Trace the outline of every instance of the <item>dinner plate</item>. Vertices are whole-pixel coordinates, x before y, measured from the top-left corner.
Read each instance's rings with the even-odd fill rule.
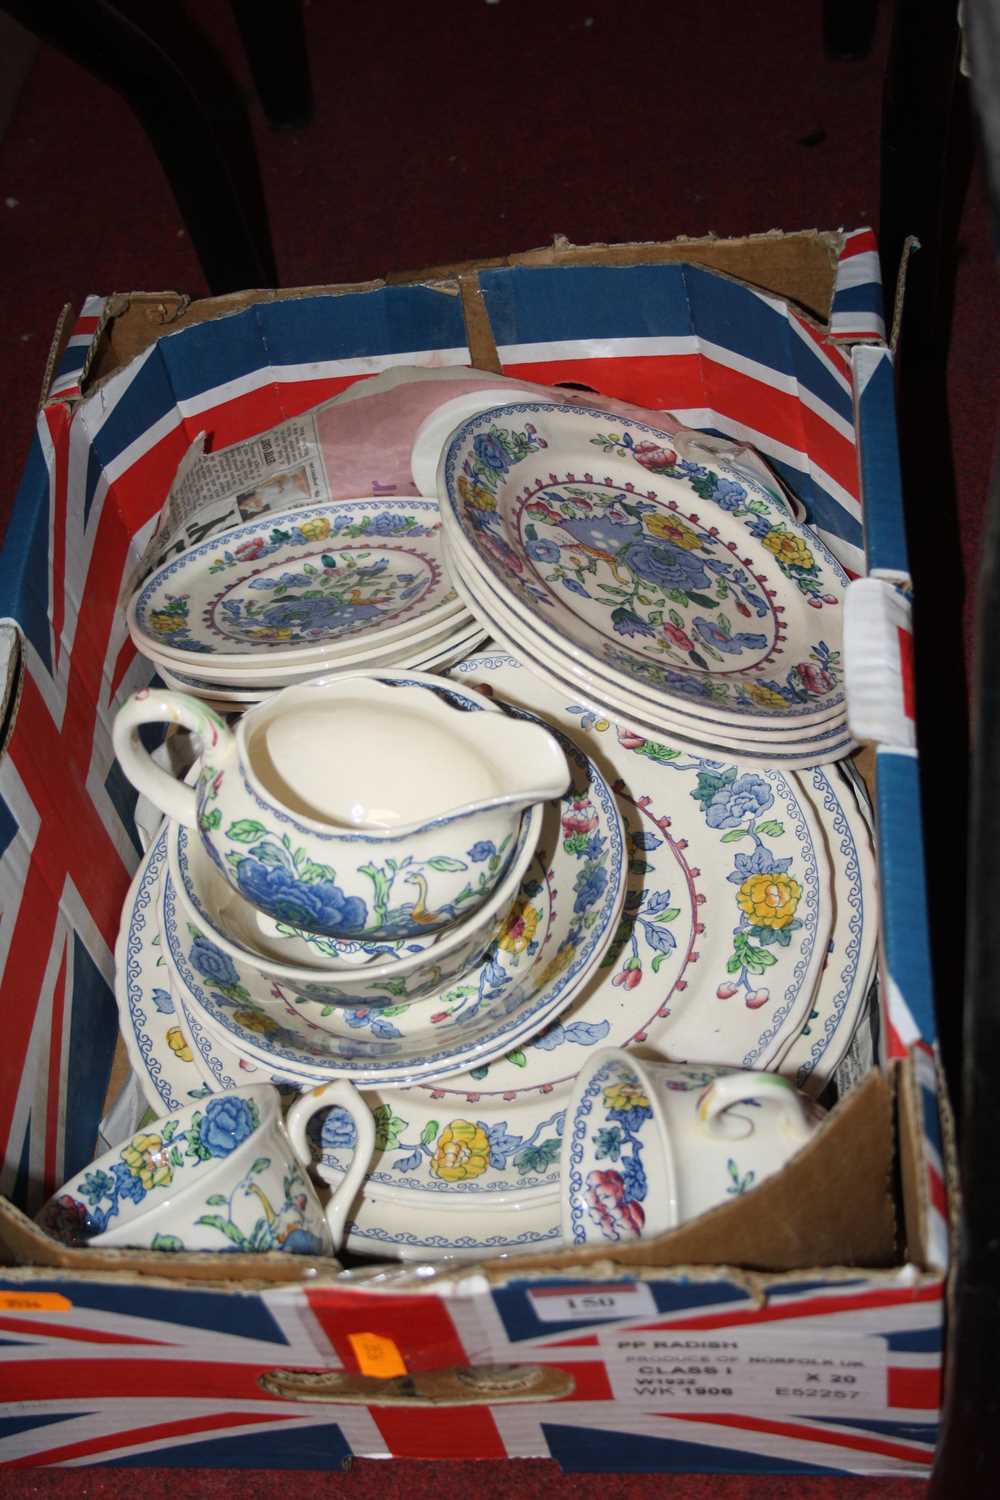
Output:
[[[671,730],[636,713],[622,714],[593,691],[564,679],[534,656],[530,661],[530,672],[560,699],[575,701],[581,712],[606,722],[622,720],[636,733],[654,742],[669,741],[674,747],[699,753],[728,753],[718,738],[709,743],[706,736],[697,738]],[[809,768],[816,764],[839,759],[854,749],[854,743],[845,728],[845,737],[841,742],[825,743],[821,754],[815,748],[789,752],[773,750],[763,743],[756,748],[752,759],[788,770]],[[496,619],[491,619],[481,603],[476,603],[461,575],[454,575],[454,584],[506,654],[525,663],[528,655]]]
[[[481,618],[492,619],[519,648],[518,654],[523,661],[538,663],[563,680],[578,685],[604,703],[620,717],[636,714],[662,726],[664,733],[676,732],[710,745],[724,745],[731,753],[750,757],[772,751],[781,754],[811,754],[817,762],[831,746],[843,747],[846,729],[841,719],[826,720],[826,724],[786,726],[749,724],[738,729],[720,726],[709,714],[693,715],[666,702],[652,691],[646,694],[614,684],[560,651],[518,616],[509,610],[493,588],[489,579],[467,558],[460,563],[449,554],[450,542],[445,538],[445,552],[457,587],[463,587]]]
[[[513,385],[508,389],[494,385],[488,388],[459,395],[444,403],[430,414],[417,430],[411,453],[411,467],[415,488],[420,495],[436,498],[438,469],[443,450],[449,437],[461,423],[484,411],[523,401],[538,401],[539,391]]]
[[[127,610],[128,627],[137,646],[191,667],[199,657],[226,668],[256,657],[274,667],[311,661],[354,646],[363,637],[380,645],[405,637],[417,622],[426,626],[446,620],[455,608],[454,595],[441,563],[439,510],[436,501],[403,497],[386,497],[322,503],[276,517],[269,514],[196,546],[159,567],[135,594]]]
[[[681,458],[657,429],[586,408],[526,402],[473,416],[451,439],[442,458],[438,486],[444,526],[460,533],[505,598],[509,595],[564,647],[623,679],[654,687],[667,697],[710,704],[726,715],[773,713],[793,719],[844,708],[840,655],[843,595],[848,578],[817,536],[773,497],[725,474],[724,467]]]

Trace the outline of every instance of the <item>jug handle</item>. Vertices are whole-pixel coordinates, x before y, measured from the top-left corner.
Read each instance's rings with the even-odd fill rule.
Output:
[[[302,1163],[308,1166],[312,1160],[307,1134],[307,1123],[317,1111],[338,1105],[349,1114],[355,1126],[356,1138],[350,1165],[342,1180],[331,1193],[325,1211],[333,1242],[334,1253],[340,1248],[349,1211],[367,1173],[375,1147],[375,1122],[368,1106],[350,1080],[340,1079],[319,1086],[304,1094],[292,1104],[284,1121],[294,1150]]]
[[[173,723],[182,725],[201,738],[201,759],[209,753],[229,750],[234,740],[223,719],[204,703],[181,693],[149,688],[135,693],[123,706],[116,717],[113,728],[114,749],[124,772],[139,792],[144,794],[164,813],[189,828],[197,828],[197,796],[195,787],[183,784],[157,765],[142,744],[137,731],[141,725],[155,723]]]

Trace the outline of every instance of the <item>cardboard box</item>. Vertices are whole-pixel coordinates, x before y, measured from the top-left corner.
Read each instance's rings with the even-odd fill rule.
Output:
[[[64,328],[0,565],[5,718],[0,797],[4,1054],[1,1075],[0,1335],[7,1343],[0,1381],[20,1414],[0,1438],[0,1463],[99,1463],[335,1467],[350,1455],[433,1457],[553,1456],[567,1469],[781,1471],[925,1474],[932,1460],[938,1414],[948,1236],[941,1096],[936,1075],[915,758],[905,672],[907,572],[895,437],[891,356],[884,342],[874,238],[866,231],[578,249],[570,246],[356,287],[245,294],[193,304],[175,293],[91,298],[71,333]],[[877,768],[887,1069],[867,1075],[781,1177],[662,1238],[605,1254],[564,1252],[423,1275],[404,1265],[338,1278],[336,1264],[297,1257],[213,1257],[63,1250],[36,1230],[27,1214],[91,1157],[116,1046],[112,956],[122,900],[139,853],[132,792],[113,761],[109,727],[116,700],[148,678],[115,607],[123,570],[147,537],[184,449],[204,429],[218,447],[258,432],[392,363],[480,366],[547,383],[576,382],[755,444],[788,480],[848,569],[877,578],[894,612],[884,699],[891,709]]]

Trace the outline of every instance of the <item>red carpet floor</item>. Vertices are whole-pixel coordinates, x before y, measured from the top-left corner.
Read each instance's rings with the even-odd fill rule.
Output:
[[[677,9],[656,0],[444,0],[430,8],[305,2],[317,106],[315,122],[302,132],[270,133],[254,103],[254,126],[283,286],[360,280],[385,272],[529,248],[562,233],[578,244],[877,223],[880,107],[889,7],[882,7],[874,50],[862,63],[831,62],[822,55],[818,6],[765,0]],[[0,256],[6,300],[0,357],[0,400],[6,439],[0,451],[0,524],[5,522],[30,434],[52,328],[61,306],[92,292],[204,288],[199,267],[151,147],[124,103],[74,64],[44,48],[22,92],[0,151]],[[358,1465],[349,1474],[308,1476],[315,1496],[561,1496],[806,1497],[916,1495],[919,1484],[780,1479],[560,1477],[551,1463]],[[948,394],[965,573],[974,573],[997,408],[996,292],[982,182],[974,177],[962,225]],[[140,1485],[147,1500],[238,1492],[252,1500],[290,1482],[275,1475],[75,1469],[0,1475],[0,1495],[124,1497]],[[228,8],[221,0],[202,0],[194,9],[249,90],[249,79]],[[934,506],[934,494],[909,495],[911,505]]]

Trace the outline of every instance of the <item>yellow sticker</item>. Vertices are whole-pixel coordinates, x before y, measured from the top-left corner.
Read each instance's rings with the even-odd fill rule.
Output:
[[[73,1303],[63,1295],[55,1292],[26,1292],[0,1291],[0,1311],[66,1311],[72,1309]]]
[[[390,1378],[407,1374],[407,1370],[401,1354],[394,1341],[377,1333],[366,1332],[349,1334],[348,1338],[356,1358],[360,1372],[364,1375],[382,1378]]]

